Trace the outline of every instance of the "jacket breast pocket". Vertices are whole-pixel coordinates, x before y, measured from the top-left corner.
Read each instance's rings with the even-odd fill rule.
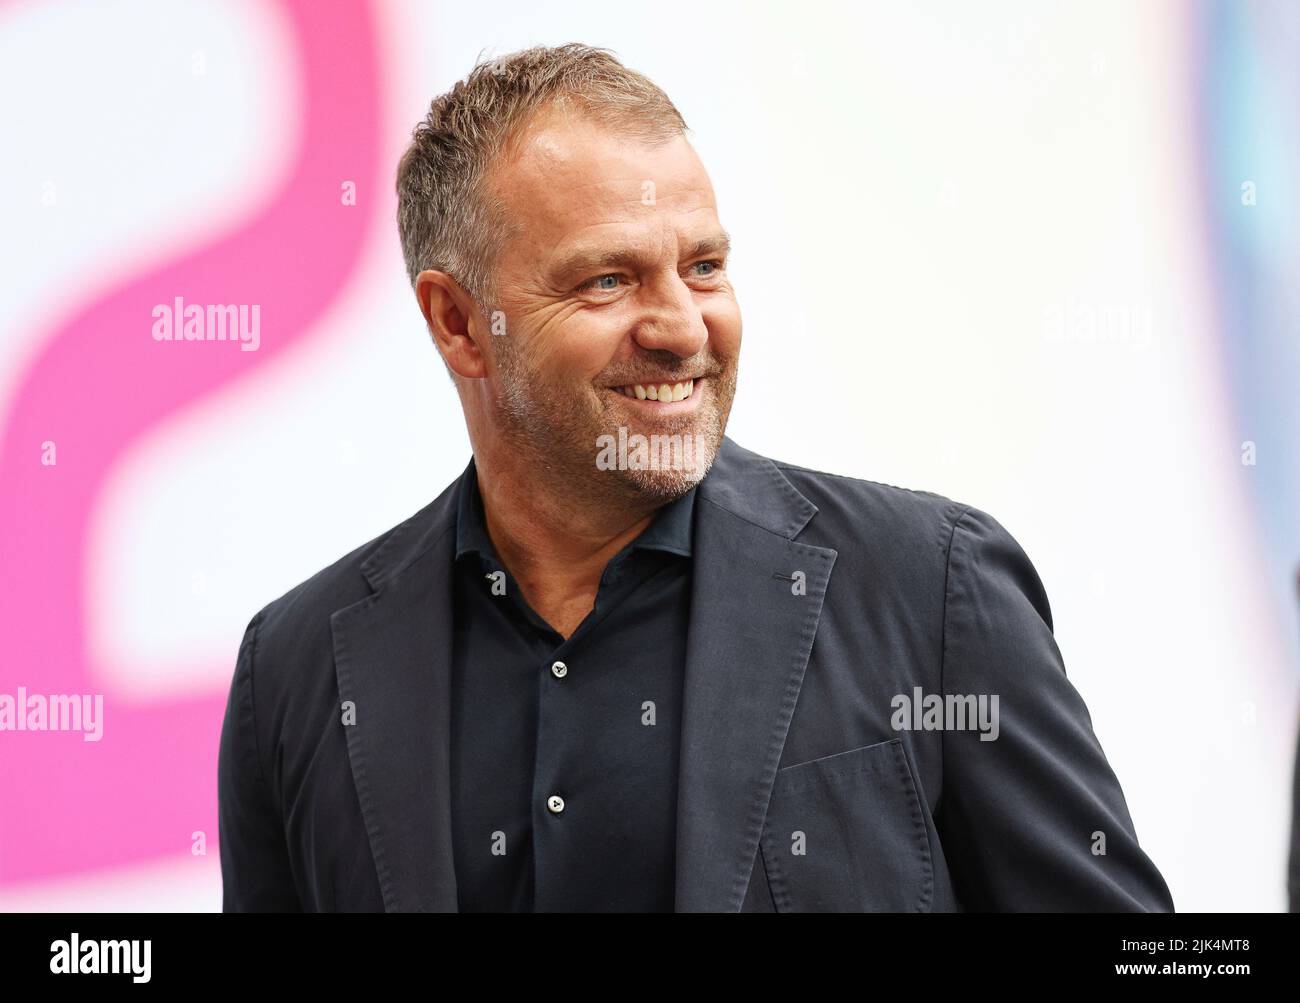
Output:
[[[759,847],[775,907],[780,912],[927,911],[932,903],[934,878],[925,817],[901,737],[778,770]]]

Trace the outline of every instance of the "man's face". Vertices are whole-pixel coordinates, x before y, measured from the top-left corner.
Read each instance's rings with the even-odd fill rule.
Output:
[[[495,383],[494,432],[547,473],[566,477],[587,493],[664,501],[677,497],[703,477],[720,446],[734,395],[741,335],[741,316],[726,270],[727,248],[708,174],[684,136],[654,146],[621,137],[586,119],[559,111],[545,113],[528,128],[516,159],[499,166],[490,180],[518,232],[497,258],[496,279],[499,302],[487,306],[504,314],[504,332],[490,337],[494,353],[487,377]],[[621,427],[627,436],[681,436],[682,442],[704,447],[688,464],[669,463],[666,469],[635,469],[598,463],[598,437],[619,438]],[[691,396],[678,400],[649,399],[680,383]]]

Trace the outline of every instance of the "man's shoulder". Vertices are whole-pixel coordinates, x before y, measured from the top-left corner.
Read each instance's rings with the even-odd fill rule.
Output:
[[[998,568],[1028,589],[1050,625],[1050,612],[1040,578],[1020,543],[998,519],[980,507],[934,492],[828,472],[769,458],[791,485],[818,508],[799,540],[835,549],[839,555],[836,567],[851,575],[860,572],[877,584],[891,576],[904,583],[947,583],[952,562],[961,554],[961,568],[987,577]]]
[[[769,459],[795,488],[817,507],[818,512],[809,527],[817,536],[844,542],[860,541],[906,548],[922,541],[939,544],[946,550],[955,523],[972,506],[937,492],[821,470],[774,458]]]
[[[278,642],[298,647],[313,640],[328,641],[329,621],[334,612],[365,599],[373,593],[372,583],[377,577],[399,568],[439,524],[439,516],[445,514],[448,494],[454,489],[454,482],[443,494],[407,518],[335,560],[262,607],[251,621],[257,626],[259,648]]]

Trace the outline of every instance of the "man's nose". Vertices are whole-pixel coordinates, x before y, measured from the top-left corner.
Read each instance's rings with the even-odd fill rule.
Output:
[[[668,350],[678,357],[689,358],[700,352],[707,343],[709,331],[691,288],[675,273],[651,287],[651,295],[647,300],[645,312],[634,329],[634,339],[641,348],[648,350]]]

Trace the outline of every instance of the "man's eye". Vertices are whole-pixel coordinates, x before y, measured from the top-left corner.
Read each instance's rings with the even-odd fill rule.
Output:
[[[723,270],[724,262],[720,259],[713,259],[695,263],[692,267],[697,269],[701,266],[709,266],[710,270],[702,273],[697,273],[697,277],[711,277],[719,271]]]
[[[585,282],[580,288],[584,290],[607,291],[613,291],[617,289],[619,285],[619,275],[614,273],[598,276]]]

